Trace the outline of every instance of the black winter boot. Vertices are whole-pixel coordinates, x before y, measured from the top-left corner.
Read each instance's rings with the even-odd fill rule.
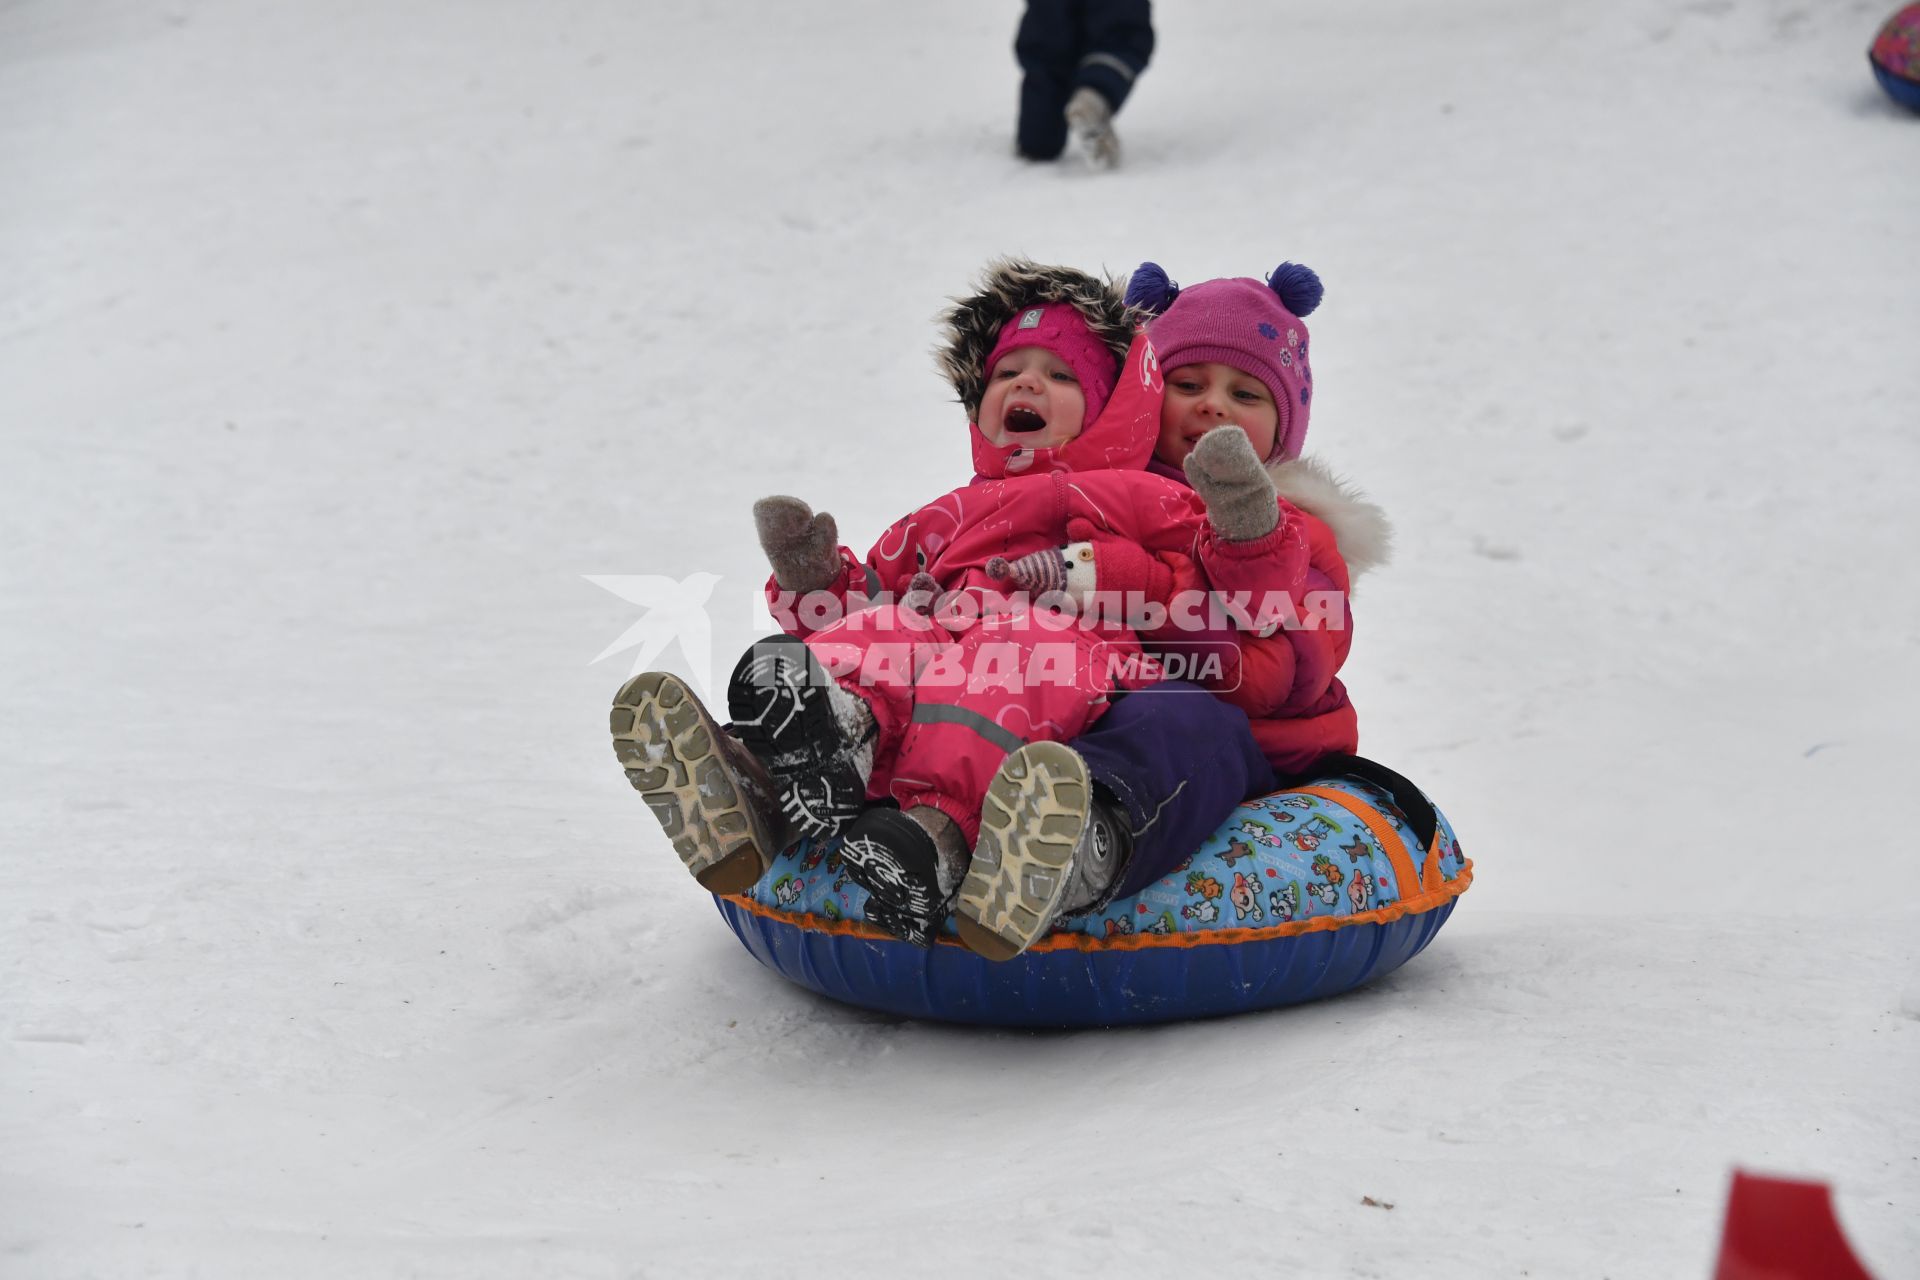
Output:
[[[862,813],[848,829],[838,851],[847,875],[869,893],[865,916],[871,924],[917,945],[931,947],[949,908],[967,853],[956,826],[943,813],[915,810],[913,816],[896,809],[876,805]]]
[[[919,917],[896,909],[876,898],[870,898],[865,911],[865,918],[868,923],[900,940],[925,949],[933,949],[938,937],[941,917]]]
[[[764,764],[777,790],[779,807],[798,834],[825,840],[838,835],[863,809],[878,725],[863,700],[838,686],[799,638],[782,634],[758,642],[741,658],[729,682],[728,695],[732,732]]]

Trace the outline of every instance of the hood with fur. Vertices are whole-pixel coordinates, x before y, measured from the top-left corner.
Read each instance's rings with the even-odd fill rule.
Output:
[[[1055,450],[1027,450],[1017,445],[995,446],[982,437],[975,422],[988,380],[987,360],[1003,327],[1025,309],[1049,303],[1070,304],[1086,321],[1095,336],[1111,350],[1124,380],[1126,362],[1144,313],[1126,306],[1119,283],[1066,267],[1039,264],[1023,259],[1001,259],[989,264],[974,293],[958,300],[941,316],[946,339],[935,355],[969,417],[976,471],[983,477],[1050,468],[1042,463],[1056,455],[1062,467],[1114,464],[1115,449],[1101,447],[1102,441],[1129,411],[1128,398],[1116,394],[1098,420],[1083,425],[1082,435]],[[1129,424],[1127,455],[1135,453]],[[1145,457],[1131,465],[1144,467]]]
[[[1281,498],[1321,520],[1331,528],[1354,586],[1365,571],[1385,565],[1390,558],[1392,537],[1391,524],[1380,506],[1366,499],[1357,488],[1336,475],[1328,465],[1311,456],[1277,460],[1267,467]]]

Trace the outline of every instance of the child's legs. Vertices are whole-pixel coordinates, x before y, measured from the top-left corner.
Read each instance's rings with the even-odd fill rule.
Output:
[[[877,729],[870,794],[883,794],[882,781],[888,772],[886,764],[896,754],[914,716],[916,675],[940,652],[954,647],[951,633],[922,615],[891,605],[862,610],[814,634],[805,641],[815,658],[840,687],[863,699],[874,716]]]
[[[1023,72],[1016,139],[1022,153],[1032,159],[1048,160],[1057,158],[1064,148],[1068,131],[1063,113],[1082,54],[1082,11],[1086,0],[1029,0],[1016,36],[1015,53]]]
[[[980,627],[965,633],[941,662],[928,664],[915,688],[915,706],[892,768],[889,792],[903,808],[925,803],[953,817],[969,846],[978,838],[980,802],[999,767],[1009,753],[1029,741],[1066,741],[1080,733],[1105,710],[1104,695],[1111,684],[1096,659],[1097,640],[1078,629],[1053,630],[1028,623]]]
[[[1099,721],[1069,744],[1086,760],[1093,779],[1126,809],[1132,832],[1132,853],[1114,897],[1129,896],[1164,876],[1216,831],[1242,800],[1274,790],[1277,779],[1251,733],[1246,713],[1186,681],[1167,681],[1117,697]]]

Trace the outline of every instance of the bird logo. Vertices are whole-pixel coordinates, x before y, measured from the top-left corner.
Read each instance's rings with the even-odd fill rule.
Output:
[[[588,581],[646,611],[622,635],[593,658],[592,664],[632,648],[634,652],[631,667],[632,676],[656,667],[658,659],[676,640],[698,692],[709,697],[712,689],[712,622],[706,606],[721,577],[700,571],[678,580],[660,575],[584,575]]]

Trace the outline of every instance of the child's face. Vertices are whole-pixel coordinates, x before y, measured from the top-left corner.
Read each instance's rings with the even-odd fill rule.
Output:
[[[1074,439],[1082,430],[1085,407],[1085,395],[1070,367],[1052,352],[1037,346],[1016,348],[1001,358],[991,369],[976,423],[987,440],[996,446],[1017,445],[1035,449],[1055,447]]]
[[[1177,467],[1207,431],[1223,425],[1236,425],[1248,436],[1257,456],[1265,460],[1273,451],[1278,429],[1278,411],[1271,392],[1261,380],[1225,364],[1209,362],[1184,365],[1165,374],[1165,392],[1155,457]]]

